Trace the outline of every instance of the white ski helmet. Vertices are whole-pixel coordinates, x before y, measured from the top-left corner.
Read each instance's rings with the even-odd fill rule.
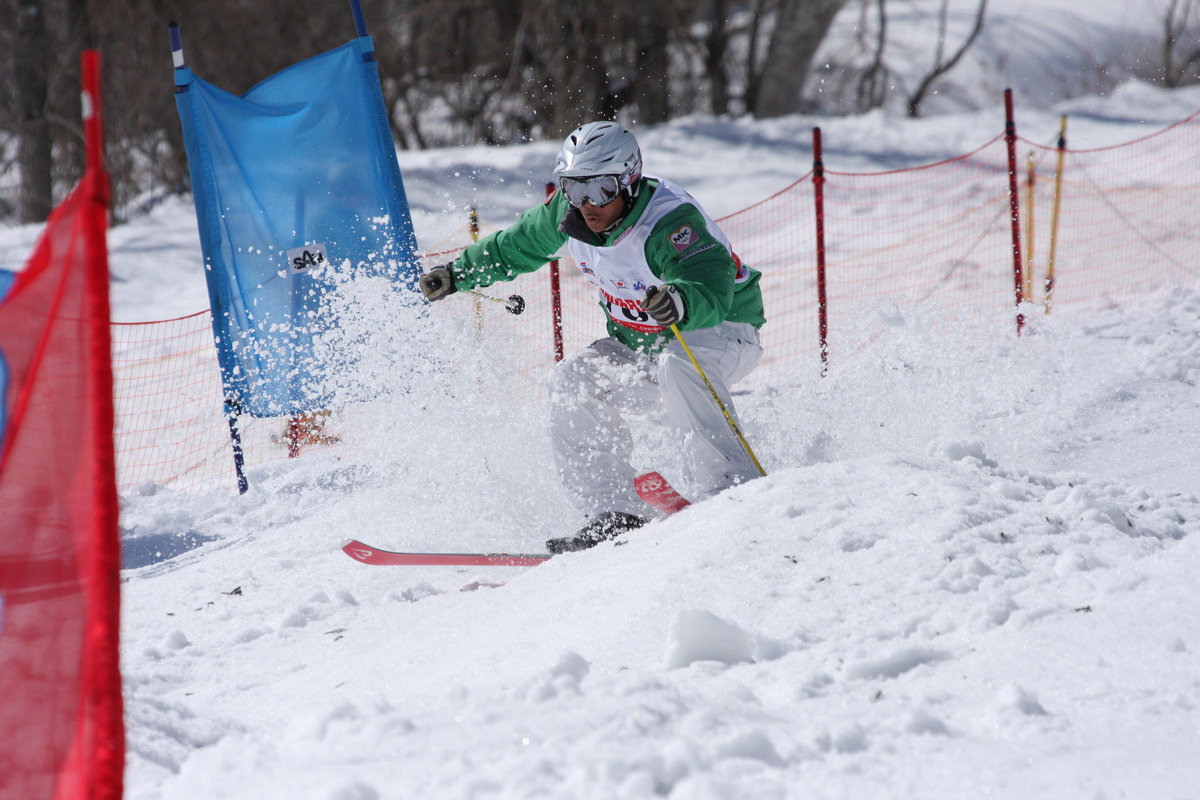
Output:
[[[638,182],[642,175],[642,156],[635,137],[617,122],[599,121],[583,125],[568,135],[559,152],[554,170],[561,187],[563,178],[574,179],[584,179],[596,176],[616,176],[620,191],[636,197]]]

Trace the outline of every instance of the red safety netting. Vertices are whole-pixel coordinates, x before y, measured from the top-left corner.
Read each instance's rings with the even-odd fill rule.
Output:
[[[802,357],[816,357],[819,352],[817,312],[817,275],[813,265],[816,237],[814,199],[810,173],[771,197],[732,215],[717,220],[742,261],[763,273],[760,282],[768,324],[763,326],[760,334],[765,356],[754,374],[760,376]]]
[[[116,419],[118,484],[122,492],[155,491],[159,486],[184,491],[236,487],[229,429],[223,406],[224,394],[214,344],[209,310],[180,318],[148,323],[120,323],[112,325],[114,378],[117,386]],[[238,422],[247,463],[261,463],[288,456],[284,435],[286,422],[243,416]]]
[[[958,315],[995,315],[998,335],[1016,335],[1016,290],[1007,140],[1001,135],[972,152],[931,166],[876,173],[847,173],[825,168],[822,181],[829,363],[836,364],[840,348],[865,338],[848,334],[873,326],[885,332],[891,309],[919,305],[953,318]],[[1096,307],[1127,301],[1170,284],[1194,286],[1200,272],[1200,175],[1193,166],[1200,155],[1200,115],[1194,115],[1158,133],[1118,147],[1079,151],[1064,148],[1059,172],[1057,147],[1016,139],[1024,299],[1045,308]],[[204,314],[194,317],[194,331],[170,336],[194,338],[148,346],[155,333],[139,330],[137,346],[125,339],[139,374],[117,354],[121,486],[150,481],[180,487],[233,485],[229,438],[221,407],[219,378],[210,343],[204,344],[209,319]],[[786,367],[822,371],[817,269],[816,185],[810,172],[770,198],[718,220],[742,260],[760,270],[768,324],[761,330],[766,357],[749,381],[755,383]],[[492,363],[505,363],[505,396],[515,403],[539,399],[546,374],[554,362],[553,313],[548,269],[485,290],[497,298],[521,293],[527,308],[520,318],[507,314],[502,305],[467,296],[439,306],[439,314],[460,315]],[[568,354],[606,333],[593,288],[566,258],[560,266],[564,349]],[[286,422],[247,420],[246,461],[286,457]],[[466,225],[457,234],[427,250],[426,264],[444,263],[472,239]],[[1051,240],[1054,244],[1053,292],[1047,305],[1046,285]],[[159,394],[157,410],[146,414],[142,398]],[[1031,322],[1041,309],[1023,306]]]
[[[1015,306],[1007,157],[1004,139],[1000,136],[970,154],[926,167],[872,174],[852,174],[826,170],[824,189],[828,301],[831,358],[836,359],[838,331],[861,322],[867,312],[919,303],[941,307],[948,312],[979,312]]]
[[[1031,291],[1026,298],[1044,304],[1057,183],[1061,182],[1054,262],[1051,307],[1068,306],[1104,307],[1171,285],[1193,286],[1200,277],[1200,151],[1200,117],[1200,112],[1158,133],[1124,145],[1092,150],[1064,150],[1060,181],[1056,181],[1058,154],[1056,148],[1022,140],[1017,144],[1024,234],[1023,253]],[[1033,163],[1033,193],[1029,192],[1030,156]],[[1033,219],[1032,236],[1025,223]]]
[[[84,114],[89,168],[77,189],[53,212],[30,260],[0,305],[0,348],[7,374],[3,402],[6,415],[0,461],[0,645],[0,783],[5,797],[39,800],[114,800],[122,795],[124,744],[119,656],[119,558],[117,494],[115,485],[106,239],[108,184],[100,159],[97,58],[93,50],[84,55]]]

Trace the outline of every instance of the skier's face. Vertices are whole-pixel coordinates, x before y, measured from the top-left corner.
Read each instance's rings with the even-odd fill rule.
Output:
[[[588,228],[594,232],[600,233],[608,229],[617,221],[624,211],[624,198],[619,197],[601,207],[597,207],[587,200],[578,208]]]

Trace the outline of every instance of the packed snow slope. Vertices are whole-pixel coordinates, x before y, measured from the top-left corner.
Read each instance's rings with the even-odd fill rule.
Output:
[[[596,550],[559,557],[535,569],[372,568],[355,563],[336,549],[349,534],[394,547],[528,550],[572,520],[562,509],[538,423],[487,410],[482,399],[420,396],[381,405],[374,431],[399,441],[367,457],[326,456],[255,472],[246,497],[182,498],[164,492],[131,500],[125,515],[130,548],[163,545],[152,536],[181,532],[212,540],[183,556],[125,572],[124,669],[128,696],[130,797],[756,797],[1191,797],[1199,784],[1200,612],[1194,577],[1200,565],[1200,502],[1193,493],[1200,351],[1200,292],[1179,288],[1140,308],[1050,320],[1024,339],[934,335],[932,322],[904,315],[891,342],[878,343],[822,380],[804,374],[742,399],[748,430],[772,474]]]
[[[338,417],[342,443],[289,462],[253,466],[248,495],[185,495],[150,485],[123,499],[123,649],[128,755],[126,796],[133,800],[499,798],[1040,798],[1194,798],[1200,796],[1200,498],[1200,283],[1088,312],[1030,310],[1027,336],[1014,337],[1010,308],[985,319],[945,319],[918,307],[884,307],[840,343],[826,378],[815,363],[797,363],[737,398],[746,434],[770,474],[601,547],[528,569],[364,567],[338,550],[346,536],[394,549],[540,551],[544,540],[581,524],[555,479],[542,405],[510,403],[501,392],[505,362],[448,315],[379,301],[364,304],[381,396]],[[849,172],[925,164],[975,148],[1003,130],[999,96],[994,109],[911,121],[880,112],[840,119],[797,117],[765,122],[694,117],[638,132],[649,170],[682,183],[717,217],[767,197],[809,170],[811,126],[822,125],[829,167]],[[465,206],[477,205],[485,222],[503,226],[540,197],[557,145],[400,153],[420,243],[428,247],[463,224]],[[207,306],[193,208],[178,199],[110,232],[114,316],[120,321],[166,319]],[[1051,143],[1061,113],[1071,113],[1071,147],[1112,145],[1147,134],[1200,108],[1198,90],[1167,93],[1132,83],[1109,95],[1017,110],[1022,135]],[[656,419],[637,420],[640,463],[676,475],[671,439]],[[0,230],[0,265],[19,266],[37,230]]]
[[[675,798],[1196,797],[1200,779],[1200,498],[1200,286],[1177,286],[1094,313],[1031,310],[1027,336],[1015,337],[1008,308],[987,319],[945,319],[908,306],[879,309],[869,338],[843,340],[826,378],[815,363],[798,363],[738,399],[747,435],[770,474],[601,547],[528,568],[367,567],[340,553],[341,539],[353,536],[389,549],[532,552],[581,523],[556,483],[541,404],[515,405],[499,394],[505,363],[434,307],[426,315],[401,305],[375,311],[372,366],[393,390],[339,418],[342,443],[296,460],[252,468],[248,495],[187,496],[150,486],[123,501],[123,654],[129,747],[127,796],[134,800],[236,798]],[[886,168],[991,139],[998,120],[983,114],[911,122],[876,113],[854,119],[759,122],[696,118],[641,132],[649,167],[692,188],[721,215],[767,195],[806,169],[806,131],[818,121],[845,143],[843,169]],[[402,156],[423,243],[461,224],[461,206],[490,197],[496,222],[537,199],[554,147],[544,144],[498,150],[478,148]],[[115,300],[120,313],[164,307],[196,290],[190,282],[160,283],[176,261],[199,262],[182,202],[114,232]],[[1079,100],[1093,112],[1074,127],[1100,145],[1131,139],[1191,113],[1200,96],[1132,87],[1109,99]],[[675,475],[671,440],[655,419],[638,420],[643,465]],[[1033,120],[1051,136],[1059,108]]]

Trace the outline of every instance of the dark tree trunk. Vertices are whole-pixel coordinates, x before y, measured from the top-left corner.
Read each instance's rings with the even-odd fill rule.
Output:
[[[638,50],[635,61],[636,71],[632,100],[638,104],[640,124],[658,124],[670,119],[670,104],[668,78],[669,68],[668,49],[670,40],[667,20],[654,8],[647,4],[638,10]]]
[[[846,0],[781,0],[776,4],[775,24],[764,63],[760,71],[753,113],[760,117],[775,117],[803,111],[802,93],[814,57],[834,19]]]
[[[46,115],[47,101],[48,40],[42,0],[22,0],[17,8],[16,29],[15,76],[18,112],[18,161],[21,179],[21,187],[18,213],[20,221],[25,223],[46,221],[52,208],[52,154],[50,125]]]
[[[715,0],[711,5],[711,14],[708,31],[704,43],[704,59],[705,77],[710,87],[710,111],[716,115],[725,115],[729,109],[729,89],[725,62],[729,44],[729,35],[725,25],[728,9],[727,0]]]

